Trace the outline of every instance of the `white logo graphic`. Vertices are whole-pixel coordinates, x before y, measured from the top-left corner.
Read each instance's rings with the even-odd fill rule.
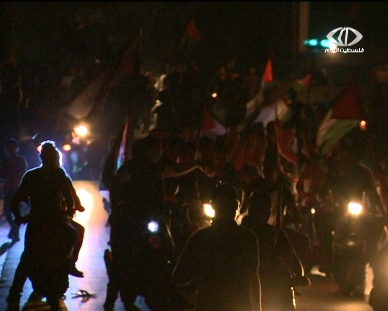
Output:
[[[361,33],[353,28],[347,27],[340,27],[333,30],[327,34],[327,37],[330,42],[330,48],[325,50],[325,53],[363,53],[365,49],[361,48],[356,49],[348,48],[337,48],[340,47],[347,47],[352,46],[359,42],[363,37]],[[353,39],[349,38],[349,32],[351,32]],[[336,35],[336,39],[332,38]]]
[[[336,45],[337,46],[345,46],[343,47],[355,45],[357,43],[361,40],[363,36],[360,32],[353,28],[347,27],[340,27],[333,30],[327,34],[327,37],[331,43]],[[349,31],[351,31],[356,37],[349,43],[348,44],[349,35]],[[337,40],[332,37],[338,33],[339,31],[339,34],[337,38]],[[344,34],[344,39],[343,37]]]

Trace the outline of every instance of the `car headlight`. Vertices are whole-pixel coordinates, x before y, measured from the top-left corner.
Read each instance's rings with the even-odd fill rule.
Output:
[[[363,205],[357,202],[349,202],[348,205],[348,210],[349,214],[353,215],[354,216],[360,215],[363,209]]]
[[[159,228],[159,224],[155,221],[150,221],[147,226],[148,230],[152,233],[154,233],[158,232]]]

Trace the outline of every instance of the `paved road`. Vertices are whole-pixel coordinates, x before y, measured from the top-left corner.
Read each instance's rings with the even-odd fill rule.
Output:
[[[83,204],[86,208],[86,212],[77,214],[76,220],[86,227],[84,243],[82,247],[77,265],[85,274],[85,278],[77,278],[70,276],[70,285],[64,301],[62,311],[103,311],[102,307],[105,297],[105,290],[107,282],[107,277],[103,257],[103,253],[107,244],[109,233],[109,228],[105,226],[107,215],[103,208],[101,195],[97,192],[97,185],[92,182],[75,181],[75,186]],[[339,295],[337,286],[331,279],[315,275],[311,276],[312,286],[297,288],[298,295],[296,298],[298,311],[373,311],[368,305],[365,298],[345,298]],[[21,253],[23,249],[23,239],[0,256],[1,279],[0,286],[0,311],[6,311],[5,300]],[[40,311],[49,309],[41,305],[28,304],[27,302],[32,290],[31,284],[28,280],[25,285],[21,301],[21,308],[26,311]],[[0,223],[0,244],[11,241],[6,237],[9,229],[5,223]],[[78,290],[86,290],[96,297],[84,298],[72,298]],[[116,311],[124,311],[121,301],[116,301]],[[23,234],[26,226],[22,226]]]

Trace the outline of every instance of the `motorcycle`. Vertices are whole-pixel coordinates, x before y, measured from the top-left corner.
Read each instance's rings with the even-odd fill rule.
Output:
[[[373,214],[367,206],[367,200],[364,192],[361,200],[356,200],[348,202],[345,212],[341,215],[337,216],[333,236],[332,269],[334,280],[337,282],[341,295],[363,295],[365,283],[365,269],[373,253],[374,247],[384,230],[384,224],[382,214]],[[359,292],[360,288],[363,292]]]
[[[168,223],[164,217],[150,218],[141,225],[141,229],[137,238],[137,243],[132,247],[131,270],[133,273],[131,280],[132,285],[137,295],[134,305],[143,310],[165,310],[169,309],[174,299],[173,290],[170,284],[170,280],[175,261],[175,246]],[[111,250],[107,248],[104,254],[104,259],[109,280],[112,280],[112,262],[113,258]]]
[[[64,222],[59,224],[46,223],[41,225],[38,235],[34,241],[30,251],[26,255],[30,262],[29,266],[28,277],[32,284],[34,291],[46,298],[48,304],[53,311],[60,310],[60,301],[67,290],[69,286],[69,273],[71,262],[71,257],[73,249],[75,234],[69,224]]]

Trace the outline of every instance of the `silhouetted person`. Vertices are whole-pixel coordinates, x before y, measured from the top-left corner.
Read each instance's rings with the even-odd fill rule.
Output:
[[[211,311],[261,310],[261,295],[260,282],[258,274],[259,264],[259,250],[257,236],[250,230],[238,225],[234,220],[239,203],[236,189],[232,186],[227,184],[220,184],[215,190],[212,200],[212,204],[215,211],[215,217],[211,226],[196,231],[187,242],[178,260],[172,276],[173,285],[186,286],[192,282],[196,283],[196,294],[195,311]]]
[[[264,191],[253,191],[249,199],[248,215],[242,219],[241,225],[254,231],[259,239],[260,247],[260,265],[259,274],[262,287],[262,298],[263,310],[294,310],[293,303],[293,296],[291,275],[282,260],[281,247],[277,241],[279,238],[275,227],[268,223],[271,213],[271,198],[270,194]]]
[[[110,229],[110,244],[112,253],[111,270],[109,274],[109,281],[107,285],[107,292],[106,299],[104,303],[104,310],[113,310],[115,302],[119,295],[126,309],[130,310],[133,306],[137,294],[135,289],[129,285],[134,283],[134,272],[130,263],[133,258],[132,249],[139,243],[139,239],[138,235],[142,232],[142,222],[152,215],[162,215],[163,211],[163,183],[161,174],[156,165],[160,158],[160,148],[157,139],[151,136],[133,142],[132,153],[133,158],[124,163],[113,180],[110,188],[111,208],[111,212],[109,217]]]
[[[25,246],[15,273],[13,283],[10,289],[7,299],[9,311],[18,310],[26,274],[30,278],[34,290],[46,297],[46,291],[52,289],[53,284],[49,285],[53,281],[58,291],[59,297],[54,301],[47,301],[53,309],[57,309],[61,295],[66,292],[68,285],[68,276],[70,265],[69,257],[76,238],[76,230],[72,227],[67,225],[66,214],[73,215],[74,202],[65,171],[57,167],[57,151],[54,141],[46,141],[41,144],[40,158],[43,165],[27,170],[11,203],[12,211],[15,217],[15,222],[19,224],[28,223],[25,235]],[[23,201],[28,201],[31,207],[28,216],[21,216],[18,205]]]
[[[22,178],[27,169],[27,164],[26,160],[23,156],[18,154],[19,146],[18,142],[14,139],[8,139],[5,143],[5,149],[8,155],[8,158],[4,160],[0,169],[0,179],[4,179],[3,192],[5,196],[4,197],[3,212],[6,219],[10,226],[10,230],[8,236],[14,242],[20,241],[19,234],[19,225],[15,224],[11,209],[11,202],[14,196]]]

